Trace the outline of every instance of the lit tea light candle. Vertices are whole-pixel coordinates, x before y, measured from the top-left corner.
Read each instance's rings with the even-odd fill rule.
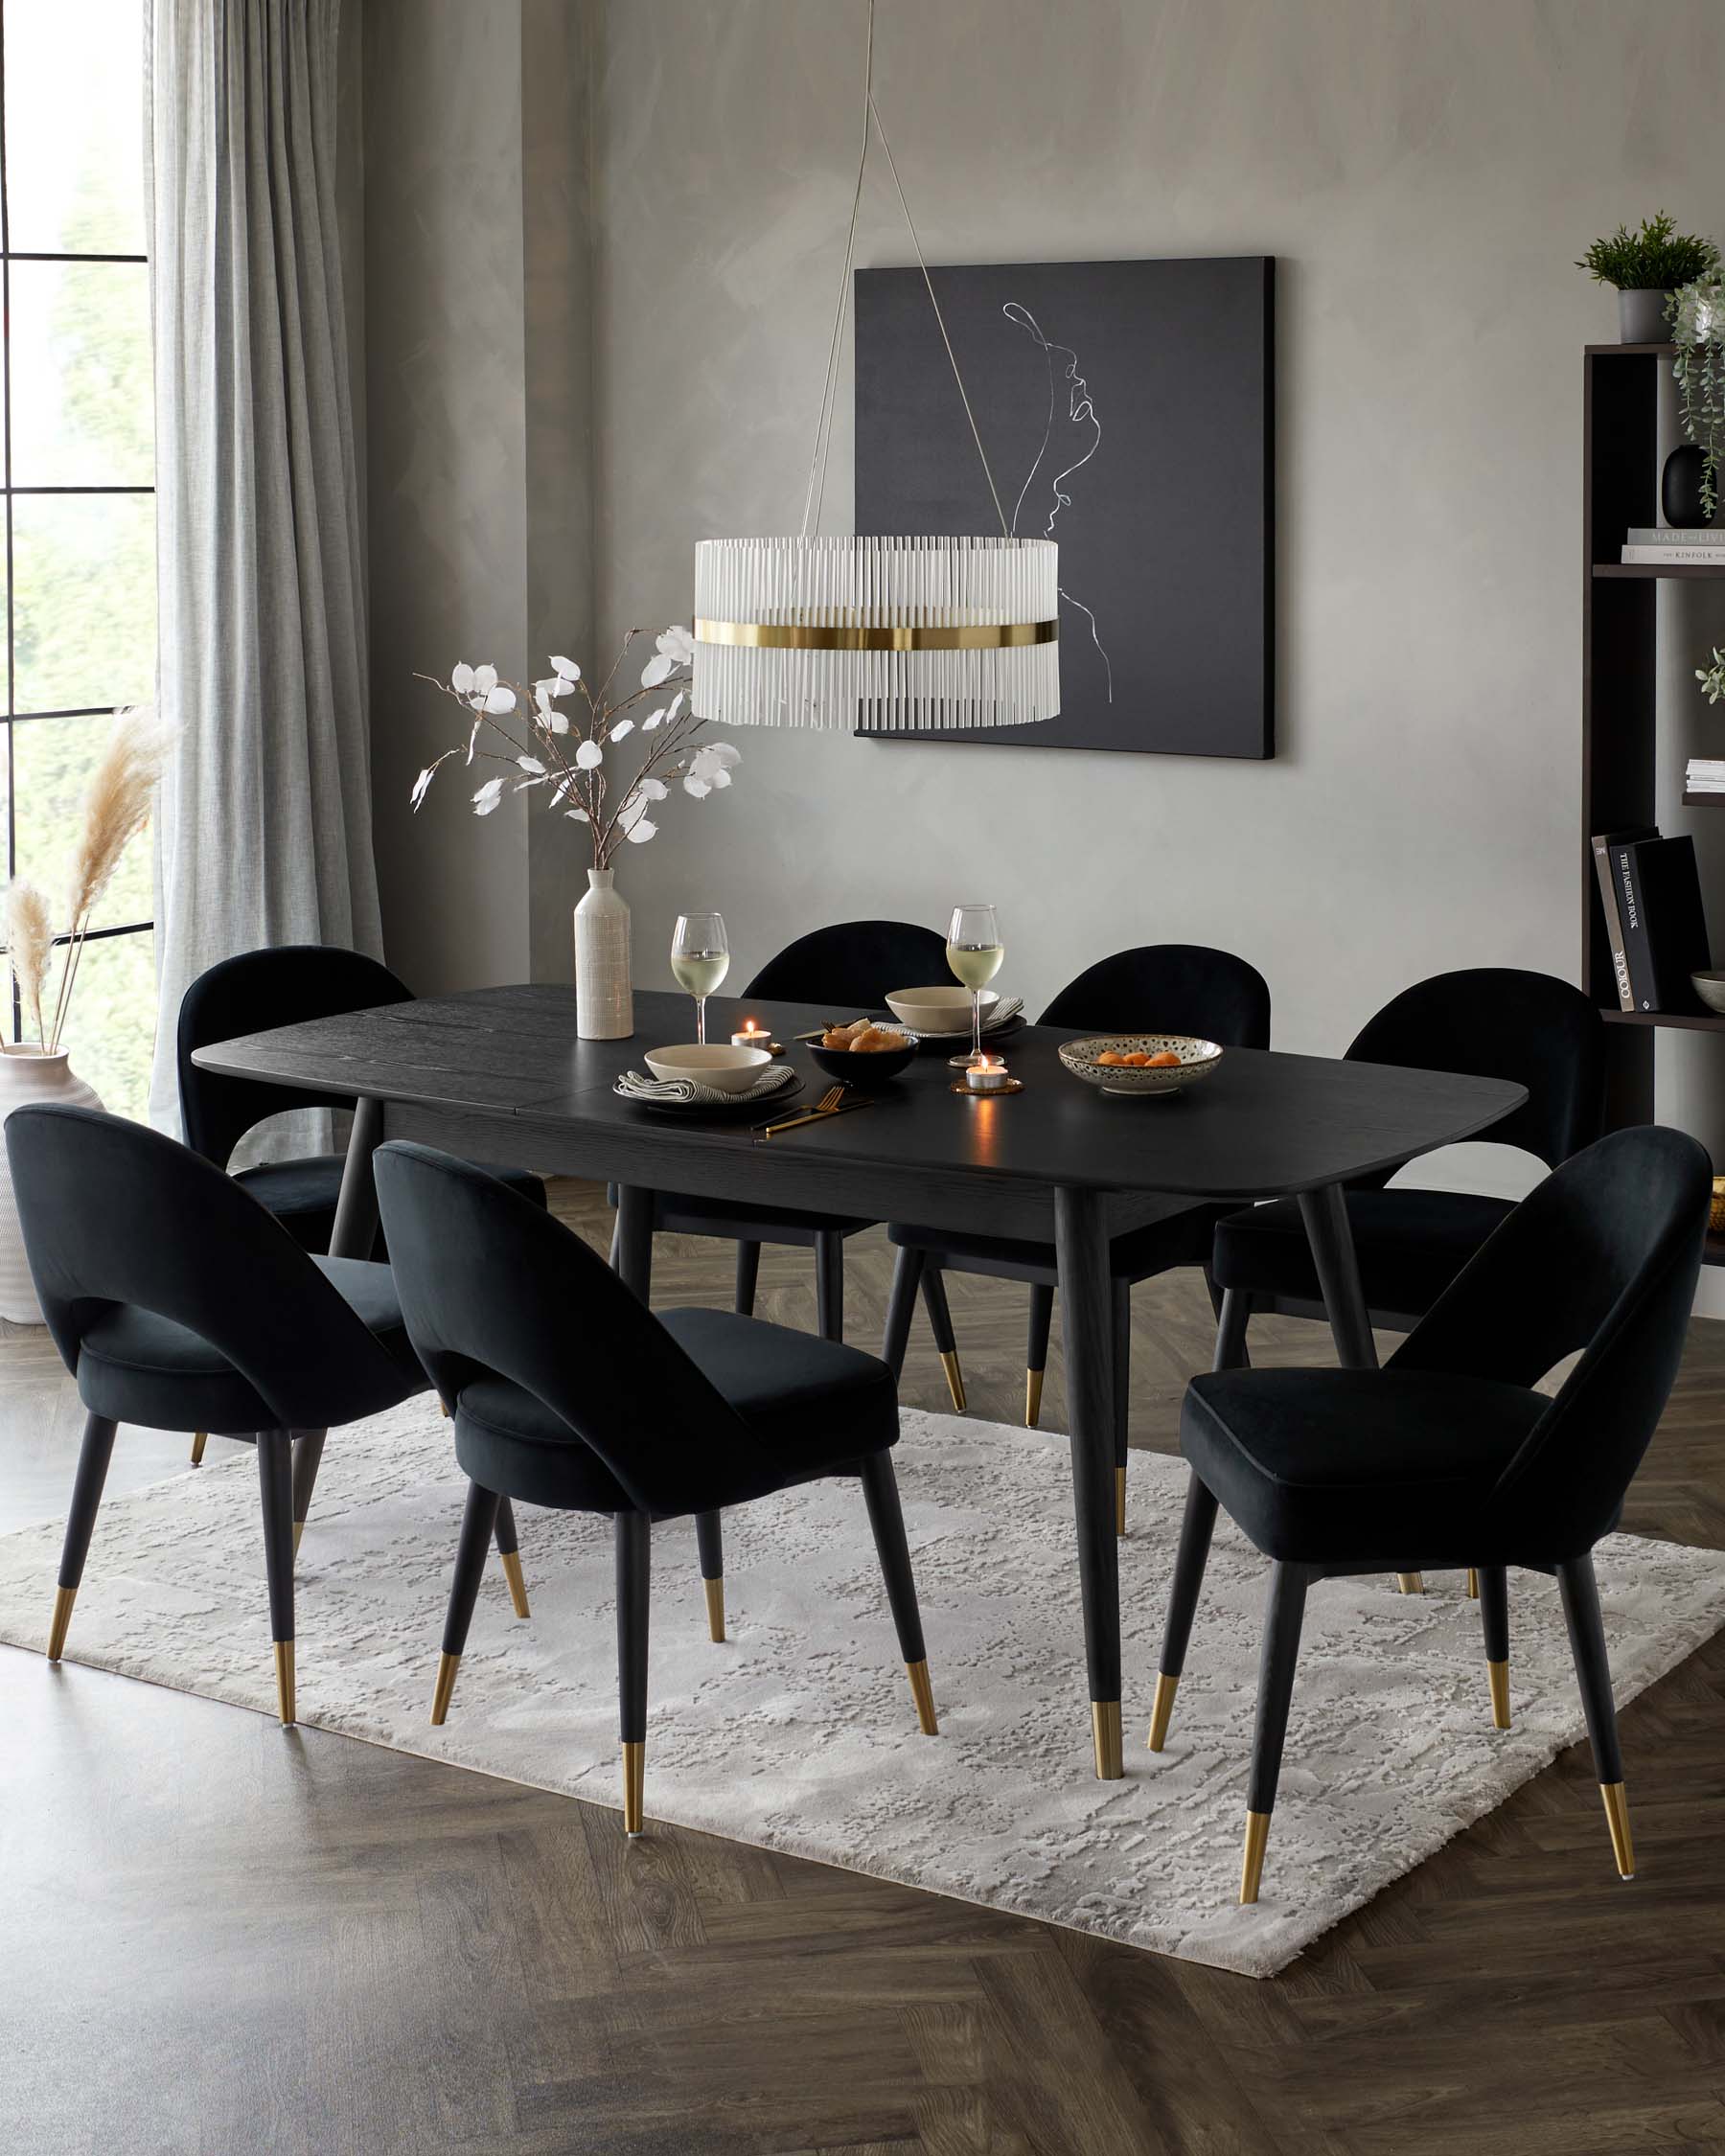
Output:
[[[753,1019],[745,1020],[744,1028],[731,1036],[731,1043],[733,1046],[758,1048],[774,1056],[782,1053],[782,1045],[770,1038],[767,1030],[757,1025]]]
[[[965,1080],[968,1089],[975,1091],[992,1091],[1005,1089],[1009,1083],[1009,1074],[1004,1058],[985,1051],[973,1059],[967,1070]]]

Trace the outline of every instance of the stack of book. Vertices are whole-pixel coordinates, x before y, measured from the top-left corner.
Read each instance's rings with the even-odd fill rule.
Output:
[[[1630,527],[1622,553],[1622,562],[1655,565],[1705,565],[1725,568],[1725,527],[1711,526],[1689,529],[1666,527]]]
[[[1690,758],[1687,764],[1685,787],[1686,795],[1714,794],[1725,797],[1725,760]]]
[[[1697,1013],[1703,1009],[1690,981],[1691,973],[1708,970],[1712,963],[1692,838],[1661,838],[1656,829],[1640,828],[1594,836],[1592,844],[1620,1004],[1624,1012]]]

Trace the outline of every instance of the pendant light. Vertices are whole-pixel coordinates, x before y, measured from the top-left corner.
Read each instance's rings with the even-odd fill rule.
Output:
[[[1011,536],[873,93],[874,0],[869,0],[862,152],[799,535],[712,540],[697,544],[692,705],[698,716],[722,723],[903,731],[953,730],[1036,722],[1059,711],[1057,545]],[[816,538],[836,399],[840,348],[871,131],[884,151],[1001,528],[1000,537]]]

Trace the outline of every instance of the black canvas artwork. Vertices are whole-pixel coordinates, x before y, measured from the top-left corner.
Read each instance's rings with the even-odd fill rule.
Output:
[[[1253,258],[933,267],[932,274],[1011,532],[1059,541],[1062,711],[1046,723],[893,738],[1257,758],[1273,755],[1273,260]],[[892,268],[856,272],[855,529],[859,535],[991,535],[1000,523],[920,270]]]

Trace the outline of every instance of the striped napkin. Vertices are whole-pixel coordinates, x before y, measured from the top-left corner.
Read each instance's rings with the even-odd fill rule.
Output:
[[[662,1106],[727,1107],[745,1103],[770,1101],[796,1080],[797,1072],[787,1061],[771,1063],[751,1087],[742,1091],[725,1091],[691,1079],[660,1080],[633,1069],[621,1073],[614,1082],[613,1092],[624,1099]]]

